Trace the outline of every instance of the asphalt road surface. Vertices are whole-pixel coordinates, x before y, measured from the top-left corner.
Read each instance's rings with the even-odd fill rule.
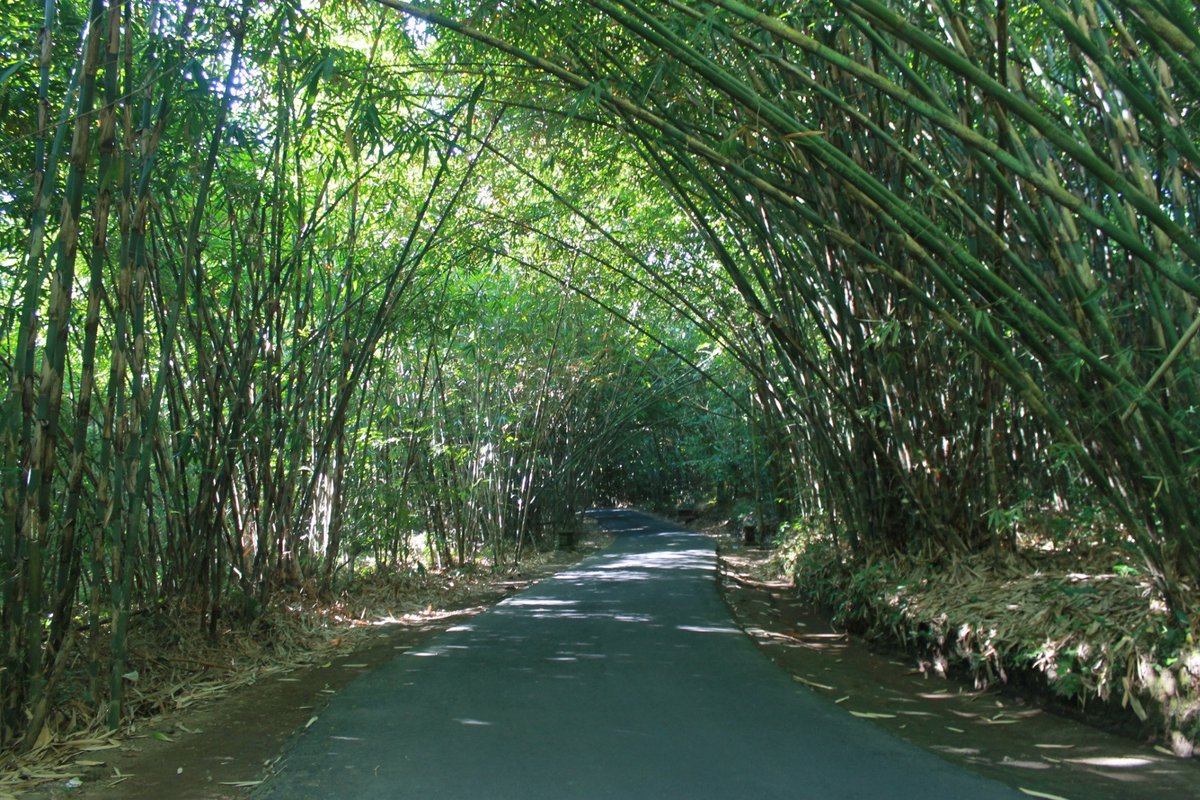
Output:
[[[346,687],[296,740],[255,796],[280,800],[319,798],[589,799],[816,798],[970,798],[974,800],[1021,797],[1015,790],[972,774],[899,740],[798,684],[764,657],[730,619],[717,591],[715,547],[710,539],[633,511],[598,511],[594,518],[618,536],[613,546],[431,640],[424,649],[408,651]]]

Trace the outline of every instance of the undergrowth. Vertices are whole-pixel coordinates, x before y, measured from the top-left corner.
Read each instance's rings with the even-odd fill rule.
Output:
[[[1193,755],[1200,738],[1200,598],[1189,592],[1190,613],[1172,617],[1151,582],[1120,561],[1119,552],[1098,546],[1074,552],[1045,552],[1032,547],[1006,553],[959,557],[905,554],[858,561],[814,527],[792,523],[781,530],[776,558],[780,568],[794,577],[800,595],[832,615],[836,624],[852,632],[898,644],[919,657],[922,668],[940,673],[967,672],[978,685],[1013,684],[1048,692],[1083,709],[1099,702],[1105,714],[1120,708],[1163,737],[1178,755]]]

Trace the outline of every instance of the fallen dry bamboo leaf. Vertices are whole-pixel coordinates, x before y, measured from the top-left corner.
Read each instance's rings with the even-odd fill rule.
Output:
[[[867,719],[892,719],[897,718],[895,714],[872,712],[859,712],[851,710],[850,713],[857,717]]]
[[[95,744],[112,744],[116,742],[110,737],[99,737],[89,736],[85,734],[84,736],[66,740],[64,743],[77,747],[84,747]]]
[[[1059,795],[1051,794],[1029,789],[1022,787],[1017,787],[1021,792],[1032,797],[1043,798],[1043,800],[1068,800],[1068,799]]]
[[[809,680],[799,676],[793,675],[794,680],[808,686],[825,690],[832,691],[836,688],[834,687],[819,683],[815,681]]]
[[[1127,695],[1132,709],[1137,717],[1144,723],[1147,719],[1147,713],[1141,703],[1136,696],[1131,693]]]

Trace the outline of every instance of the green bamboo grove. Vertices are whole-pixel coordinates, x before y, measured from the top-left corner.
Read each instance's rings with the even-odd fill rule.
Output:
[[[690,396],[699,408],[714,391],[696,377],[704,339],[687,329],[659,330],[660,306],[643,300],[638,322],[621,310],[634,285],[596,279],[603,263],[630,274],[629,245],[594,234],[605,209],[575,191],[575,210],[550,188],[550,168],[518,160],[532,122],[487,101],[480,76],[434,63],[389,10],[349,3],[320,17],[296,4],[51,3],[5,13],[3,237],[2,424],[0,746],[30,747],[63,715],[95,717],[116,728],[127,713],[130,626],[155,614],[183,615],[212,638],[252,621],[282,593],[338,591],[365,562],[380,570],[445,569],[484,560],[498,569],[519,563],[524,549],[571,543],[582,508],[641,487],[666,499],[681,486],[714,481],[718,468],[667,398]],[[647,204],[645,226],[668,213]],[[613,182],[628,165],[609,160]]]
[[[628,136],[709,242],[716,260],[754,313],[772,357],[758,367],[763,403],[798,433],[787,438],[793,469],[808,476],[797,500],[864,548],[977,548],[1004,534],[1006,511],[1063,506],[1072,487],[1087,486],[1119,519],[1169,599],[1178,581],[1193,585],[1200,570],[1196,536],[1196,265],[1194,108],[1198,41],[1194,10],[1181,3],[913,3],[839,2],[753,7],[732,0],[708,4],[618,2],[524,4],[492,14],[461,15],[385,0],[386,4],[506,54],[583,99]]]
[[[0,746],[31,746],[65,702],[117,727],[125,713],[129,627],[140,615],[181,612],[215,639],[290,591],[332,592],[361,562],[396,570],[518,562],[526,548],[570,541],[579,511],[594,503],[751,497],[834,538],[853,560],[900,552],[938,557],[1013,548],[1022,529],[1093,524],[1138,555],[1179,625],[1188,625],[1187,592],[1200,582],[1200,382],[1197,375],[1200,38],[1195,7],[1184,0],[823,0],[809,3],[657,0],[479,3],[50,0],[0,12],[0,375],[4,386],[0,419]]]

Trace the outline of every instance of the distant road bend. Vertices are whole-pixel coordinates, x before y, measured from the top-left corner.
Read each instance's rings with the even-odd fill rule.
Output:
[[[295,742],[257,796],[277,800],[312,798],[432,798],[520,800],[588,798],[712,799],[769,798],[1009,798],[1022,796],[899,740],[799,685],[762,655],[731,620],[716,587],[716,559],[712,540],[637,511],[592,511],[599,524],[618,536],[612,547],[432,639],[424,649],[407,652],[345,688]]]

